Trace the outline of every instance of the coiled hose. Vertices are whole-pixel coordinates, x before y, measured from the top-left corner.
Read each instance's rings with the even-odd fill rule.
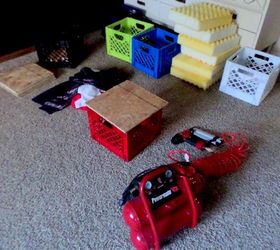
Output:
[[[211,155],[200,159],[192,160],[192,166],[201,172],[206,176],[211,177],[219,177],[224,175],[230,173],[234,172],[240,168],[242,163],[246,159],[249,148],[246,137],[240,133],[235,134],[225,133],[221,136],[224,141],[226,147],[225,151],[221,152],[214,153]]]

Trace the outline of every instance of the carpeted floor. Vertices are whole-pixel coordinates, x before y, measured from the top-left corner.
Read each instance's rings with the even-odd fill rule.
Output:
[[[97,45],[91,55],[77,69],[62,69],[56,81],[50,83],[22,98],[17,98],[0,88],[0,117],[1,121],[0,152],[0,249],[133,249],[129,237],[129,231],[123,221],[117,202],[124,189],[134,176],[145,169],[170,162],[166,155],[173,147],[169,140],[175,133],[191,126],[199,126],[222,132],[229,131],[233,132],[242,131],[249,137],[251,149],[250,156],[240,171],[210,183],[207,191],[207,202],[200,222],[195,229],[185,229],[172,238],[163,249],[280,249],[280,200],[279,196],[280,150],[280,83],[276,86],[260,107],[255,107],[219,92],[217,84],[205,92],[172,76],[166,76],[159,80],[155,80],[134,69],[128,64],[117,59],[107,56],[103,39],[97,34],[93,41]],[[131,80],[168,101],[169,105],[164,112],[163,130],[160,136],[131,162],[126,163],[95,142],[90,137],[86,113],[69,108],[50,116],[38,109],[38,105],[30,101],[33,96],[68,78],[84,66],[101,69],[116,66],[127,70]],[[0,64],[1,71],[28,62],[37,60],[35,53]],[[196,157],[201,157],[200,153],[184,145],[175,148],[186,148]]]

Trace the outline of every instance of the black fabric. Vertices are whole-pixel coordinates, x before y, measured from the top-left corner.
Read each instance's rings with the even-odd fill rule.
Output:
[[[104,91],[109,89],[118,84],[124,80],[123,74],[116,68],[112,68],[95,72],[89,68],[85,67],[73,76],[69,78],[69,80],[62,83],[48,90],[33,98],[32,100],[38,104],[42,105],[39,109],[43,110],[50,114],[61,110],[65,108],[70,105],[72,98],[76,95],[78,87],[84,84],[90,84]]]
[[[37,103],[42,105],[43,106],[39,108],[50,114],[63,109],[69,105],[70,105],[72,97],[77,93],[77,89],[82,84],[69,81],[66,81],[48,90],[33,98],[32,100]]]
[[[123,79],[124,81],[123,76],[121,72],[116,68],[111,68],[106,70],[102,70],[98,72],[96,72],[87,67],[84,67],[80,72],[69,78],[69,80],[76,83],[85,84],[90,84],[104,91],[106,91],[122,81]]]

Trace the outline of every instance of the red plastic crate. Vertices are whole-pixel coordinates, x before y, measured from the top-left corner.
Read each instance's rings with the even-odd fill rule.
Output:
[[[126,161],[129,161],[133,158],[146,147],[150,144],[161,131],[162,117],[162,110],[160,110],[126,133],[121,131],[109,122],[107,121],[92,110],[88,108],[88,114],[91,136],[95,140]]]
[[[87,103],[90,129],[92,138],[126,161],[129,161],[153,141],[156,136],[160,133],[162,120],[162,109],[167,105],[166,101],[130,81],[125,81],[93,99]]]

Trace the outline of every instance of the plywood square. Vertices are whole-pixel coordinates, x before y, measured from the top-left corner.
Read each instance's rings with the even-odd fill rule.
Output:
[[[135,84],[130,81],[125,81],[92,100],[87,103],[88,107],[125,133],[127,132],[148,118],[153,114],[160,110],[168,104],[166,101]]]
[[[35,88],[44,83],[48,81],[51,81],[55,79],[53,73],[43,68],[36,64],[28,64],[14,69],[8,72],[0,74],[0,86],[16,96],[21,96],[31,91]]]

